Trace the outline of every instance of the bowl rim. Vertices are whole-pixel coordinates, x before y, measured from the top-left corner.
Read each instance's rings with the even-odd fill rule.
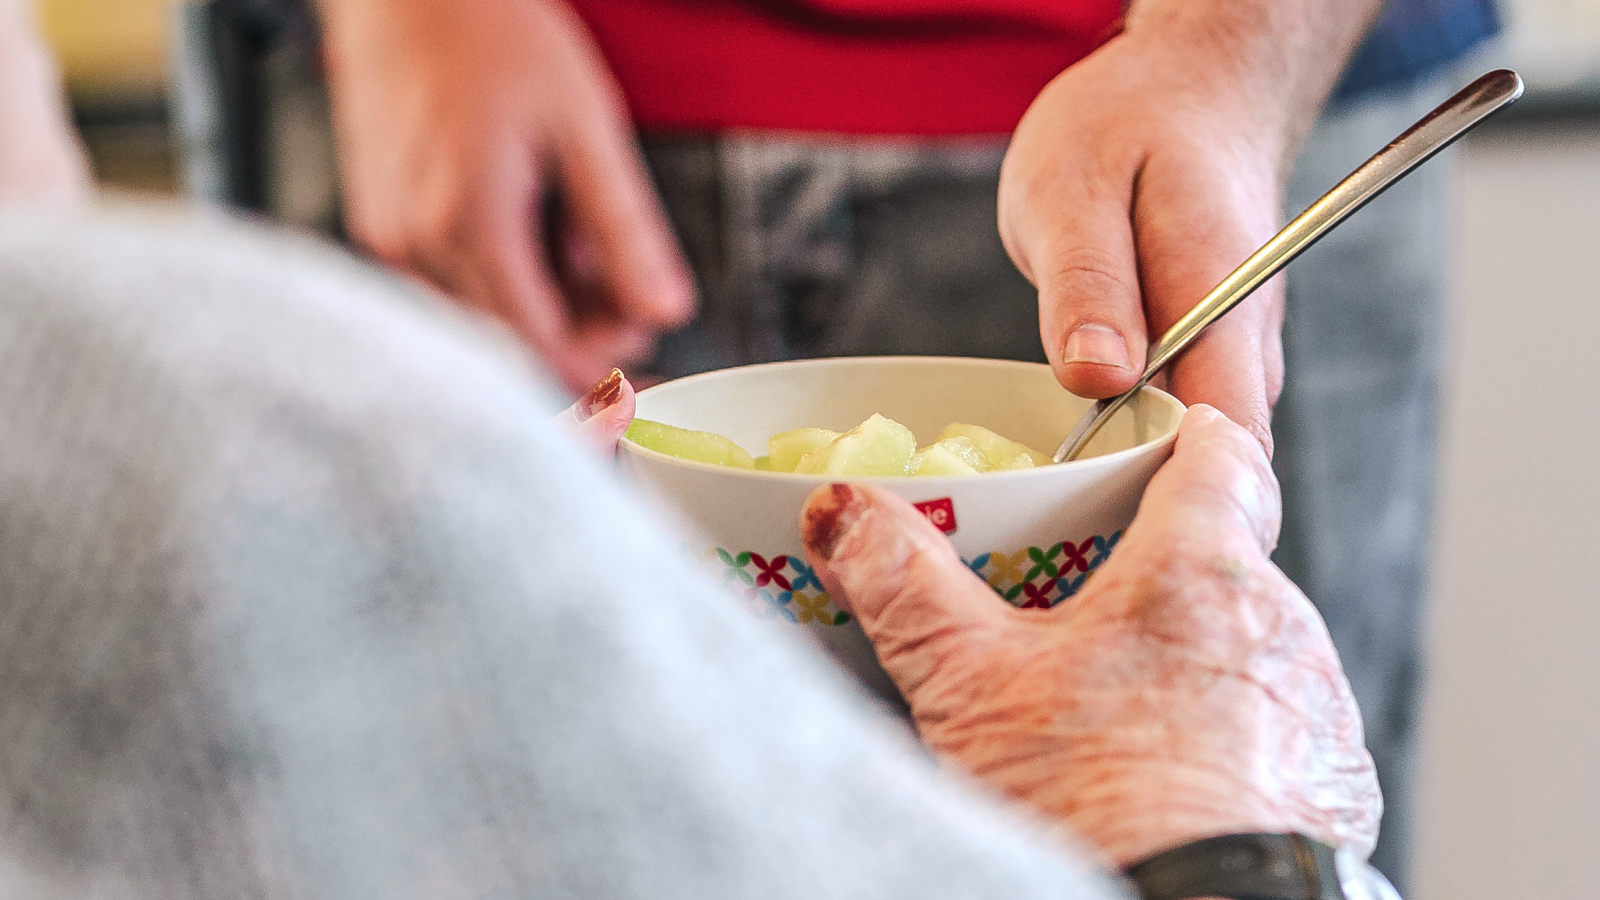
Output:
[[[783,472],[738,468],[677,457],[642,446],[623,436],[618,443],[618,451],[674,465],[767,481],[784,481],[817,485],[846,481],[932,484],[948,481],[968,482],[977,476],[988,480],[1038,478],[1056,470],[1069,470],[1086,474],[1096,467],[1113,467],[1128,459],[1174,441],[1178,430],[1177,423],[1170,430],[1154,438],[1114,452],[1092,457],[1030,468],[969,474],[928,476],[900,475],[841,477],[819,474]],[[940,363],[1001,368],[1049,369],[1048,364],[1018,360],[924,355],[885,355],[881,356],[828,357],[758,363],[712,370],[665,381],[636,392],[636,398],[669,386],[675,387],[698,381],[731,376],[747,370],[936,361]],[[1141,396],[1148,394],[1176,407],[1180,424],[1186,405],[1166,391],[1147,385],[1141,389]]]

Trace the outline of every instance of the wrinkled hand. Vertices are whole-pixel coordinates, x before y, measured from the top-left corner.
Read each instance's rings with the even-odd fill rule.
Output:
[[[824,486],[810,497],[803,519],[809,555],[828,590],[857,616],[903,695],[927,744],[945,758],[1095,844],[1122,866],[1177,844],[1226,832],[1298,831],[1366,856],[1375,842],[1382,803],[1355,702],[1325,628],[1308,600],[1267,560],[1279,524],[1279,496],[1267,460],[1252,437],[1210,408],[1194,407],[1185,416],[1172,460],[1158,472],[1116,553],[1071,601],[1048,611],[1013,609],[964,566],[947,539],[898,497],[872,486]]]
[[[1012,259],[1039,290],[1043,345],[1062,385],[1084,397],[1108,397],[1129,389],[1145,366],[1147,346],[1277,231],[1283,183],[1300,142],[1377,5],[1373,0],[1246,0],[1225,4],[1196,4],[1173,0],[1134,2],[1125,32],[1059,76],[1042,92],[1017,128],[1003,165],[999,195],[999,230]],[[1282,387],[1282,285],[1275,279],[1217,324],[1167,370],[1169,387],[1182,401],[1212,405],[1248,428],[1271,453],[1270,414]]]
[[[0,205],[50,205],[88,201],[92,191],[92,181],[84,152],[69,121],[54,61],[28,19],[28,4],[17,0],[0,0]]]
[[[351,234],[384,261],[433,282],[461,301],[503,319],[533,345],[573,391],[582,390],[613,367],[646,354],[658,333],[683,323],[693,310],[693,286],[637,150],[619,91],[580,21],[558,0],[322,0],[335,124]]]
[[[558,427],[577,438],[582,443],[609,455],[615,452],[617,445],[631,423],[635,412],[635,395],[633,387],[620,370],[614,369],[608,375],[591,387],[587,393],[555,418]]]

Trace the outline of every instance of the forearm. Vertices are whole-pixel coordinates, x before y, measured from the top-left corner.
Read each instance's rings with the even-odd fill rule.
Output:
[[[1287,163],[1301,144],[1348,61],[1379,12],[1384,0],[1131,0],[1124,33],[1131,40],[1156,42],[1187,78],[1237,94],[1247,106],[1251,121],[1265,131],[1282,136]]]

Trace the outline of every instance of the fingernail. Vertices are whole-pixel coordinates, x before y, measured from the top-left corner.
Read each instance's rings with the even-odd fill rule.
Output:
[[[1063,361],[1067,363],[1089,363],[1113,366],[1119,368],[1130,368],[1130,359],[1126,344],[1119,333],[1108,326],[1097,324],[1083,324],[1070,334],[1063,349]]]
[[[822,560],[831,560],[839,542],[860,517],[864,505],[857,490],[848,484],[835,483],[813,494],[813,499],[805,506],[801,527],[804,543],[813,556]]]
[[[574,406],[574,416],[580,423],[588,420],[601,411],[617,402],[622,392],[623,374],[620,369],[614,368],[611,372],[594,385],[582,399]]]

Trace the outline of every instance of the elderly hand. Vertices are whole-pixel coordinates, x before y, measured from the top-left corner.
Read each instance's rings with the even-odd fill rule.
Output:
[[[859,618],[886,669],[909,703],[924,740],[941,756],[1098,846],[1118,865],[1130,864],[1174,845],[1221,833],[1297,831],[1366,856],[1375,842],[1382,803],[1356,705],[1325,627],[1307,599],[1267,560],[1280,521],[1277,486],[1261,448],[1247,433],[1210,408],[1194,407],[1185,415],[1172,460],[1158,472],[1116,553],[1072,600],[1049,611],[1019,610],[1004,603],[960,561],[949,542],[909,505],[878,487],[838,485],[821,488],[809,498],[803,521],[808,553],[828,590]]]
[[[1009,254],[1039,290],[1044,347],[1062,385],[1083,397],[1108,397],[1130,388],[1145,365],[1147,346],[1271,236],[1279,225],[1282,184],[1305,133],[1379,4],[1373,0],[1238,0],[1228,3],[1140,0],[1130,8],[1124,33],[1056,78],[1038,97],[1015,132],[1003,166],[999,195],[999,227]],[[1244,425],[1271,451],[1270,414],[1282,386],[1282,284],[1274,280],[1219,323],[1168,369],[1169,387],[1185,403],[1209,403]]]
[[[635,395],[633,387],[620,370],[615,369],[590,388],[588,392],[555,418],[555,424],[564,431],[575,436],[579,442],[608,455],[613,454],[618,443],[632,422],[635,410]]]
[[[662,331],[684,323],[693,310],[693,286],[633,139],[622,98],[580,21],[558,0],[321,0],[348,222],[352,235],[384,261],[431,281],[463,302],[503,319],[536,348],[573,391],[582,390],[614,366],[642,356]]]

